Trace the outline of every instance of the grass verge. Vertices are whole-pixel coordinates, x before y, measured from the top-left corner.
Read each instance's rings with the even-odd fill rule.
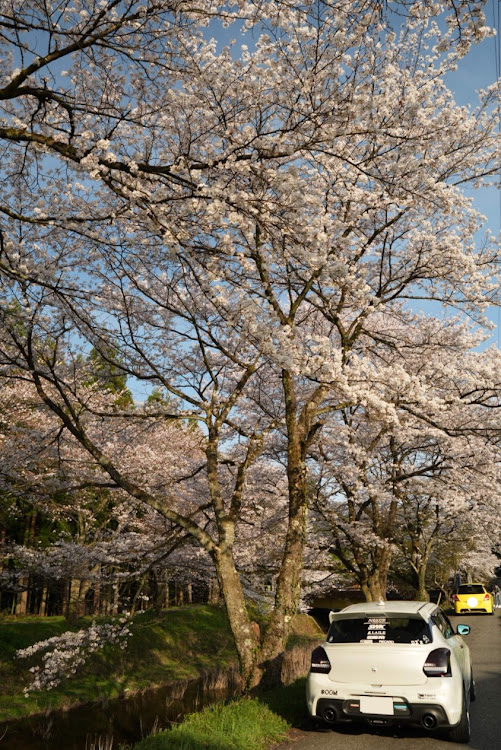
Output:
[[[291,727],[287,720],[271,710],[265,703],[255,698],[246,698],[224,705],[212,706],[198,713],[190,715],[180,724],[170,729],[148,737],[134,746],[134,750],[263,750],[285,739]]]

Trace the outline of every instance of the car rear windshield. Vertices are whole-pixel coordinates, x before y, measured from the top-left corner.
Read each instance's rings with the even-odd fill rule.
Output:
[[[459,586],[458,593],[461,594],[480,594],[484,593],[484,587],[481,585],[470,584],[468,585],[463,585]]]
[[[423,644],[432,642],[432,634],[426,621],[419,617],[386,615],[388,616],[367,616],[338,619],[333,621],[330,626],[327,637],[327,643],[390,643]]]

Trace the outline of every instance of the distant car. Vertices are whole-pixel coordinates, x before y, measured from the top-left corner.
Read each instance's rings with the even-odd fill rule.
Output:
[[[460,585],[452,597],[454,608],[456,614],[473,613],[471,612],[494,614],[494,597],[486,588],[482,583],[472,583]]]
[[[330,625],[325,642],[313,651],[307,682],[307,707],[310,715],[332,725],[341,722],[363,722],[377,727],[397,724],[419,726],[429,731],[446,730],[451,741],[467,743],[470,737],[469,704],[476,697],[469,648],[461,637],[470,631],[469,625],[458,625],[456,631],[443,611],[436,604],[413,601],[390,601],[378,603],[363,603],[351,605],[338,612],[330,614]]]

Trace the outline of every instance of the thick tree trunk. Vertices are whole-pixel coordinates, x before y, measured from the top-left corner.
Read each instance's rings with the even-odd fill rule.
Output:
[[[293,377],[290,372],[284,370],[282,374],[288,443],[287,454],[287,469],[289,504],[288,525],[275,597],[275,606],[263,638],[258,660],[255,664],[252,679],[253,684],[258,684],[268,664],[278,657],[284,652],[293,617],[297,611],[301,594],[302,560],[306,530],[308,503],[307,474],[305,459],[308,443],[311,437],[311,425],[317,401],[321,399],[321,388],[298,414]]]
[[[429,594],[426,587],[426,579],[427,565],[421,565],[418,571],[418,579],[417,596],[418,600],[423,601],[429,601]]]
[[[306,509],[302,505],[296,513],[291,515],[281,568],[277,585],[275,605],[261,643],[259,637],[259,630],[249,617],[239,574],[236,569],[231,551],[218,550],[215,559],[220,588],[236,645],[244,688],[248,690],[258,685],[273,661],[283,653],[289,633],[292,619],[297,610],[301,589],[301,563],[303,546],[302,542],[306,520]]]
[[[392,550],[388,547],[383,550],[379,559],[379,562],[377,570],[377,574],[379,582],[379,591],[381,600],[386,600],[387,589],[388,585],[388,578],[392,556]]]
[[[412,556],[411,564],[415,580],[416,596],[418,600],[425,601],[429,601],[429,595],[426,586],[426,578],[429,555],[431,548],[431,544],[423,555],[417,553]]]
[[[366,601],[385,601],[387,593],[387,580],[391,559],[391,550],[385,550],[378,558],[370,570],[365,567],[363,577],[360,581],[361,589],[365,597]]]
[[[360,586],[365,597],[366,601],[372,602],[383,601],[386,599],[386,589],[382,589],[379,575],[377,571],[370,575],[367,580]]]
[[[260,663],[255,666],[253,682],[259,682],[266,664],[284,652],[290,630],[292,618],[296,614],[300,599],[301,591],[302,558],[307,515],[307,505],[306,484],[304,474],[294,471],[296,477],[290,489],[289,523],[275,597],[275,607],[268,625],[265,631],[260,656]]]
[[[249,689],[252,685],[255,662],[259,651],[259,640],[249,617],[240,578],[234,563],[232,548],[221,545],[214,555],[214,559],[220,588],[234,639],[239,661],[240,671],[245,688]]]

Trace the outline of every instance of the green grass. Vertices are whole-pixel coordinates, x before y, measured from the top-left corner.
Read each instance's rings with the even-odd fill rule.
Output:
[[[146,688],[150,689],[176,680],[195,678],[205,672],[235,664],[237,659],[225,612],[219,607],[201,605],[167,610],[158,614],[150,612],[136,616],[131,626],[132,634],[124,651],[117,646],[107,647],[91,657],[88,663],[73,677],[52,690],[31,694],[25,699],[23,689],[30,681],[29,667],[36,661],[20,660],[15,657],[16,650],[61,633],[69,628],[63,617],[39,618],[35,617],[15,618],[7,617],[0,621],[0,721],[92,701],[103,701]],[[79,628],[90,622],[79,623]]]
[[[188,717],[179,725],[160,733],[149,736],[134,746],[134,750],[262,750],[286,738],[290,725],[285,719],[270,710],[266,704],[255,698],[246,698],[224,705],[216,705]]]
[[[287,686],[260,693],[257,697],[235,700],[226,705],[212,706],[196,714],[190,715],[180,724],[173,728],[148,737],[134,746],[132,750],[262,750],[284,740],[292,727],[302,726],[307,716],[305,696],[306,678],[302,678]]]

